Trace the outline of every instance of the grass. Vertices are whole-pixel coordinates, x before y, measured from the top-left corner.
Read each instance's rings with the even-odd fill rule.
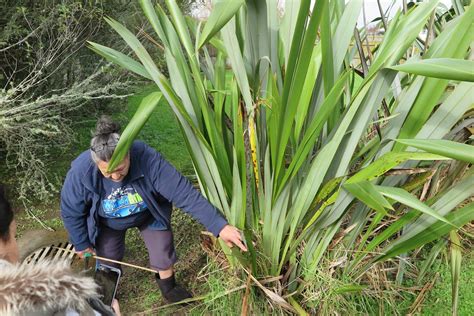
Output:
[[[422,307],[422,315],[447,315],[451,314],[451,277],[450,266],[444,261],[439,260],[433,267],[433,273],[439,273],[438,279],[433,289],[429,292],[425,301]],[[474,255],[472,251],[466,255],[462,261],[460,282],[458,315],[463,316],[472,315],[474,310]]]
[[[201,290],[206,296],[203,300],[190,307],[187,312],[191,315],[220,315],[224,314],[239,315],[242,313],[243,303],[246,291],[245,289],[236,290],[247,282],[241,279],[218,266],[214,260],[210,259],[207,265],[199,273],[198,278],[202,278],[207,281],[201,285]],[[251,287],[248,296],[248,308],[247,313],[250,315],[278,315],[283,313],[278,309],[269,309],[266,299],[260,291],[257,291],[255,287]]]

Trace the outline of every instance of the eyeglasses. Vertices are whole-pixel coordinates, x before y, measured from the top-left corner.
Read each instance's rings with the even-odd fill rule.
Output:
[[[90,147],[91,150],[96,153],[99,152],[100,152],[108,148],[115,148],[117,146],[117,142],[114,142],[110,144],[107,142],[105,143],[104,143],[93,146]]]

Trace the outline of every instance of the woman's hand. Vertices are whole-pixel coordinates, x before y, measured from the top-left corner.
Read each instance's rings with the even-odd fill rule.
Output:
[[[112,302],[111,306],[114,311],[116,315],[117,316],[121,316],[120,308],[118,300],[114,298]]]
[[[241,250],[246,252],[247,250],[246,246],[243,244],[241,232],[235,227],[230,225],[226,225],[220,232],[219,234],[219,238],[220,238],[231,248],[235,245],[239,247]]]
[[[76,251],[76,254],[82,259],[83,259],[89,255],[86,255],[86,253],[89,253],[90,255],[94,255],[96,254],[94,250],[93,249],[89,247],[90,248],[87,248],[81,251]]]

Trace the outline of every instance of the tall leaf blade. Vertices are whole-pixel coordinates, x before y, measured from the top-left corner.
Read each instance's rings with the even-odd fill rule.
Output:
[[[453,21],[454,27],[448,32],[442,32],[427,52],[427,57],[432,58],[463,58],[474,38],[474,25],[472,22],[474,18],[474,6],[470,5],[464,14]],[[445,79],[429,78],[425,78],[422,88],[406,119],[402,129],[400,131],[398,138],[413,138],[422,127],[439,101],[439,99],[444,92],[449,81]],[[400,144],[394,144],[394,150],[401,150],[404,146]]]
[[[453,229],[452,225],[446,223],[442,221],[437,221],[426,229],[423,230],[414,236],[400,243],[394,242],[384,250],[382,255],[378,256],[374,261],[383,261],[414,249],[425,244],[438,239],[449,233]],[[471,203],[466,206],[447,215],[445,219],[460,227],[474,220],[474,203]]]
[[[203,30],[200,35],[199,39],[198,48],[200,48],[212,38],[216,33],[220,31],[225,24],[232,18],[243,4],[244,4],[245,0],[218,0],[213,2],[213,8],[210,16],[205,25]]]
[[[379,193],[374,185],[368,181],[360,181],[362,182],[350,183],[344,183],[343,187],[361,201],[371,208],[383,214],[387,213],[385,209],[393,209],[390,203]]]
[[[151,1],[152,0],[139,0],[139,2],[145,15],[155,31],[158,35],[160,39],[164,44],[164,45],[169,47],[170,45],[162,24],[161,23],[158,17]]]
[[[413,62],[408,62],[400,65],[389,67],[391,69],[408,73],[413,74],[442,79],[446,79],[460,81],[474,82],[474,61],[450,58],[434,58]]]
[[[421,140],[423,139],[397,139],[396,141],[402,144],[420,149],[425,151],[454,159],[471,163],[474,163],[474,146],[447,140],[431,139]]]
[[[340,77],[329,94],[325,99],[318,112],[309,124],[301,141],[290,165],[286,171],[284,176],[279,184],[280,186],[277,192],[278,193],[286,183],[290,179],[297,173],[306,160],[307,156],[314,146],[314,141],[316,140],[330,115],[333,108],[345,89],[343,88],[350,73],[348,71]]]
[[[121,136],[112,156],[108,166],[108,171],[114,170],[122,161],[127,154],[134,140],[143,127],[146,122],[149,118],[160,101],[162,97],[162,92],[153,91],[143,98],[139,106],[134,115],[126,127]]]
[[[334,84],[334,79],[335,67],[333,57],[334,59],[333,42],[331,28],[331,24],[330,9],[328,4],[322,8],[323,12],[320,28],[321,29],[320,34],[321,45],[322,59],[322,73],[324,89],[324,94],[328,95],[330,90]],[[336,2],[331,2],[332,5]]]
[[[294,0],[292,1],[285,1],[285,13],[282,20],[280,27],[280,36],[284,49],[283,49],[285,61],[285,65],[287,65],[289,57],[291,42],[294,37],[294,33],[296,25],[299,10],[301,2],[301,0]]]
[[[449,221],[444,217],[440,215],[434,210],[419,200],[414,196],[403,189],[394,187],[389,187],[377,186],[377,190],[383,195],[399,202],[410,207],[420,211],[448,224],[452,225],[454,228],[458,228],[454,224]]]
[[[248,78],[246,73],[244,61],[236,35],[236,30],[235,21],[233,20],[223,28],[221,32],[226,49],[238,84],[246,106],[247,113],[250,114],[253,110],[253,105]]]
[[[307,79],[305,81],[301,96],[299,108],[295,116],[294,135],[295,139],[299,139],[302,131],[304,131],[303,126],[306,120],[308,120],[308,110],[311,105],[311,100],[315,84],[320,68],[322,58],[320,45],[316,45],[314,48],[313,55],[310,63],[308,69]],[[342,93],[344,89],[341,85],[338,91]],[[332,86],[333,89],[337,84],[337,83]],[[329,94],[325,100],[325,101],[329,98]],[[343,78],[344,76],[340,76]]]
[[[313,13],[309,21],[309,24],[303,39],[301,50],[297,53],[293,51],[293,43],[290,55],[290,59],[297,59],[295,72],[290,82],[284,88],[282,97],[283,101],[282,111],[283,115],[280,116],[280,127],[278,140],[279,146],[277,160],[277,168],[282,166],[285,152],[291,132],[294,119],[307,75],[307,71],[313,54],[313,47],[315,43],[317,35],[317,31],[324,13],[323,10],[329,0],[319,0],[314,3]],[[280,169],[277,169],[276,172],[276,178],[279,178]]]
[[[190,36],[190,31],[180,10],[176,1],[174,0],[165,0],[172,20],[174,25],[174,28],[181,41],[181,43],[184,47],[192,64],[195,60],[195,56]]]
[[[335,71],[339,69],[343,61],[345,56],[353,34],[354,28],[356,26],[357,20],[360,15],[361,9],[363,4],[363,0],[352,0],[347,2],[347,4],[341,17],[338,24],[333,37],[334,41],[333,45],[334,57],[334,65]]]
[[[138,62],[132,58],[118,51],[108,47],[89,41],[88,40],[89,47],[91,50],[102,56],[108,60],[122,67],[139,75],[148,79],[152,80],[152,78],[146,70],[143,65]]]
[[[470,83],[464,82],[456,86],[454,90],[436,110],[416,136],[417,139],[440,139],[446,136],[462,117],[469,109],[473,107],[472,96],[474,93],[474,85]],[[389,138],[395,138],[388,135],[386,136]]]
[[[445,157],[429,153],[417,152],[389,152],[376,160],[369,165],[358,172],[346,181],[346,183],[354,183],[366,180],[371,180],[383,175],[386,172],[400,164],[408,160],[445,160]]]
[[[461,241],[456,231],[450,231],[451,251],[451,266],[452,288],[452,314],[457,316],[457,312],[459,303],[459,285],[461,270],[461,262],[462,258],[461,245]]]

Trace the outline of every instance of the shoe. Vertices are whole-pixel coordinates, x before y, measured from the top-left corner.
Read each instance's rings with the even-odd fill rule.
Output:
[[[161,279],[158,273],[155,274],[158,285],[163,296],[168,302],[173,303],[179,302],[186,299],[192,298],[192,295],[184,288],[176,284],[175,278],[174,274],[166,279]],[[184,304],[189,304],[188,302]]]

